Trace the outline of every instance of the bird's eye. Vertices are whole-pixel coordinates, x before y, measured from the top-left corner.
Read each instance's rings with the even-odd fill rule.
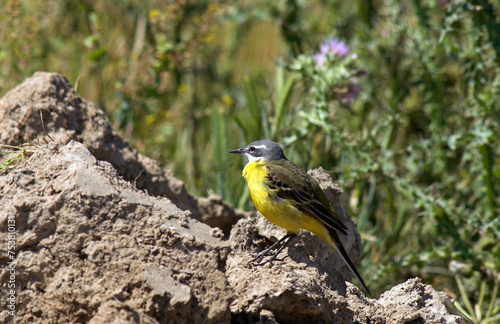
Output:
[[[255,152],[255,147],[254,146],[250,146],[249,150],[251,153]]]

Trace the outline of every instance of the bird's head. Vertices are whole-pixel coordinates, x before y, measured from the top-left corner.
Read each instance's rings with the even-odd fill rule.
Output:
[[[245,154],[251,163],[252,162],[262,160],[271,160],[273,161],[286,160],[283,150],[277,143],[267,139],[255,141],[242,148],[236,149],[229,151],[229,153],[241,154]]]

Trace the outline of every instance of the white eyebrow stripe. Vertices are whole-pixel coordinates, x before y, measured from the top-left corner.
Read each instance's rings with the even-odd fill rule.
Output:
[[[266,148],[268,146],[264,145],[251,145],[258,149],[262,148]]]

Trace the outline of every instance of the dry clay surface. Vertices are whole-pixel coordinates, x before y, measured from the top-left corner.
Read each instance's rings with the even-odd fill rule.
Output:
[[[350,274],[334,251],[310,233],[302,233],[287,252],[289,256],[273,265],[257,266],[248,265],[251,255],[282,236],[283,232],[258,215],[242,213],[233,209],[218,197],[202,198],[191,196],[180,181],[154,161],[139,154],[119,136],[101,110],[78,96],[64,77],[50,73],[38,73],[4,96],[0,103],[0,144],[16,145],[33,142],[32,152],[13,169],[0,174],[0,323],[341,323],[463,323],[462,319],[453,313],[447,296],[414,278],[394,287],[376,299],[367,298],[356,286],[344,281]],[[350,230],[344,245],[355,263],[360,259],[360,240],[354,224],[338,203],[339,190],[321,169],[310,173],[318,179]],[[15,268],[15,318],[9,307],[7,288],[12,275]],[[9,254],[7,242],[15,226],[15,249]],[[41,118],[51,138],[46,143]]]

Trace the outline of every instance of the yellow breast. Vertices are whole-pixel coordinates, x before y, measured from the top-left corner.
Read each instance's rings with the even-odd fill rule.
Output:
[[[269,220],[275,224],[291,232],[296,233],[302,228],[310,231],[328,241],[328,235],[326,229],[322,224],[312,217],[302,212],[296,208],[296,202],[289,199],[282,199],[276,196],[274,191],[266,185],[268,172],[262,160],[255,162],[251,162],[246,165],[243,171],[243,176],[247,181],[252,199],[258,211]]]

